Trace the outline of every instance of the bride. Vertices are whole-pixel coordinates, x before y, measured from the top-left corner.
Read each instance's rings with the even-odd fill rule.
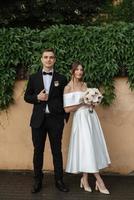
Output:
[[[89,113],[89,105],[84,104],[80,103],[80,100],[87,88],[86,82],[83,82],[84,68],[80,62],[76,62],[72,64],[71,73],[72,76],[70,81],[64,90],[64,106],[65,112],[74,112],[72,126],[70,141],[67,161],[66,172],[71,173],[83,173],[80,182],[80,187],[86,191],[91,192],[92,190],[88,182],[88,173],[93,173],[96,179],[95,189],[100,191],[102,193],[106,194],[110,194],[103,181],[99,173],[99,170],[105,168],[110,164],[110,160],[105,141],[102,129],[97,115],[95,111]]]

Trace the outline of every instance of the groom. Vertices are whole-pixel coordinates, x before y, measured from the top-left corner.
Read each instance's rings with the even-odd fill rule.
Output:
[[[63,165],[61,147],[62,133],[63,133],[65,113],[63,107],[63,92],[64,88],[67,83],[67,81],[65,77],[54,70],[54,65],[56,61],[55,54],[53,49],[45,49],[42,54],[41,60],[43,67],[40,71],[30,76],[24,98],[26,102],[33,104],[33,111],[30,124],[32,131],[32,138],[34,149],[33,161],[34,173],[34,184],[32,189],[32,193],[36,193],[40,191],[42,187],[42,183],[43,175],[42,171],[43,163],[43,156],[45,143],[47,134],[48,134],[50,142],[53,159],[55,178],[55,184],[58,189],[63,192],[69,192],[68,188],[66,187],[63,181]]]

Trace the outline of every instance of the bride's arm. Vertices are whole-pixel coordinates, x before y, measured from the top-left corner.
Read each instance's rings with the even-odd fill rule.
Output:
[[[77,105],[72,106],[64,107],[65,112],[67,113],[76,111],[76,110],[82,106],[82,104]]]

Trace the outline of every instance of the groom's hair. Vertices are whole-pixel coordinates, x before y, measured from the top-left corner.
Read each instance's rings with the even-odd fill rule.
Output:
[[[55,57],[55,50],[52,48],[47,48],[42,50],[42,54],[41,54],[42,56],[44,52],[52,52],[54,55]]]

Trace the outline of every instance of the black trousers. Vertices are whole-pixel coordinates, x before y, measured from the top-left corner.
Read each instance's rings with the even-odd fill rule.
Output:
[[[55,176],[55,180],[62,180],[63,174],[63,162],[61,148],[61,144],[62,136],[64,125],[64,121],[63,117],[54,116],[50,114],[45,114],[43,123],[42,124],[39,128],[33,128],[32,126],[32,138],[34,149],[33,162],[35,179],[40,180],[42,180],[43,176],[42,169],[43,165],[43,161],[44,155],[43,157],[45,144],[47,134],[48,134],[51,147],[51,150],[53,158],[54,170]]]

